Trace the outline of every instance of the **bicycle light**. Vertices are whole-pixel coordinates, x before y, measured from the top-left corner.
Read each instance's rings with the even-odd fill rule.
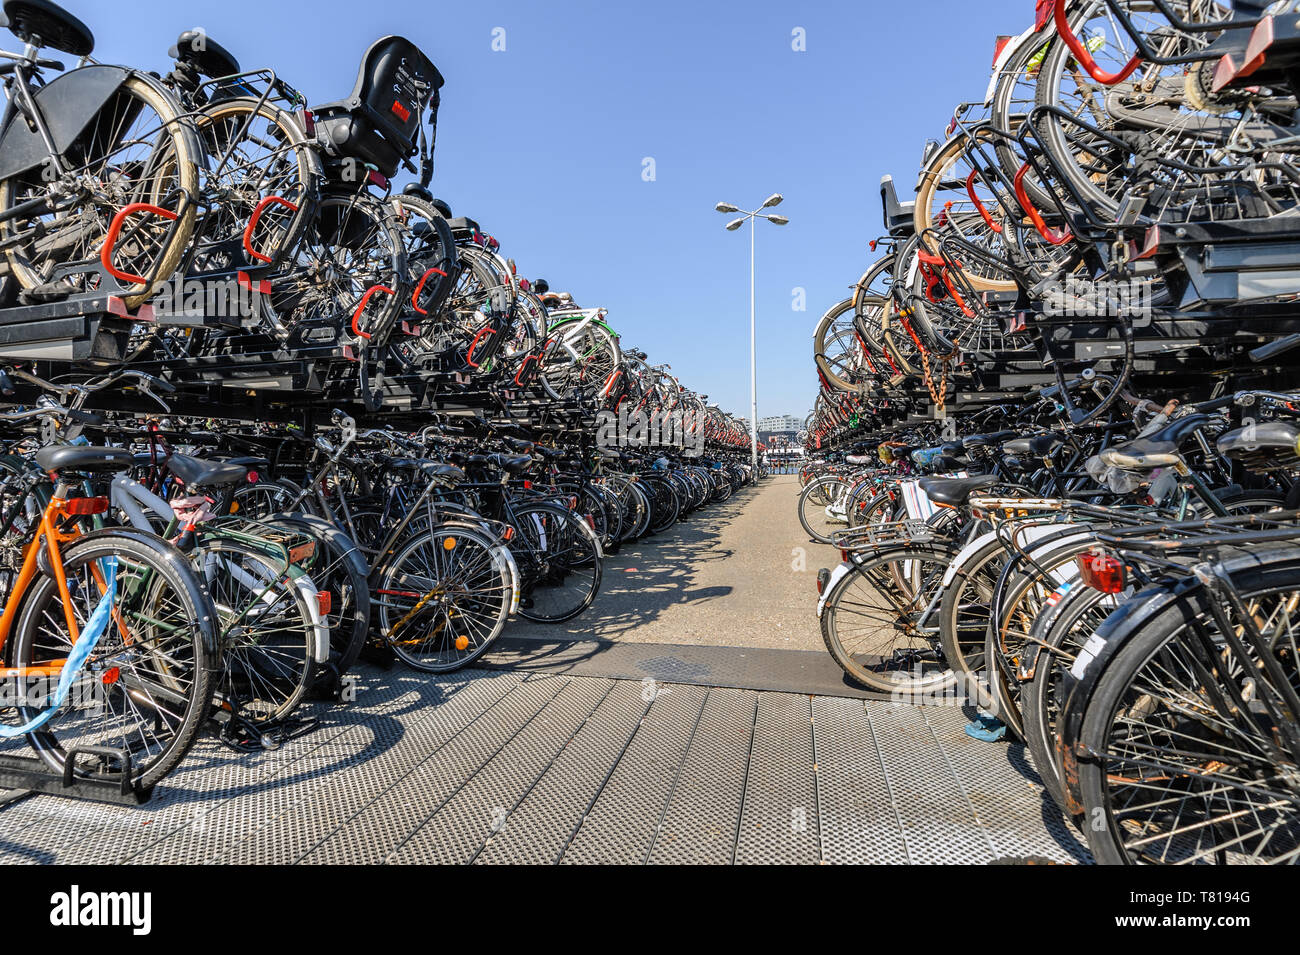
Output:
[[[1125,589],[1126,583],[1125,565],[1119,558],[1099,553],[1081,554],[1077,559],[1083,582],[1089,587],[1102,593],[1115,594],[1121,593]]]

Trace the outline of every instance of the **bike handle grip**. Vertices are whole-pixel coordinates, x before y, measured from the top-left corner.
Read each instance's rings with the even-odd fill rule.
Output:
[[[1252,362],[1261,362],[1269,359],[1300,346],[1300,333],[1294,333],[1248,351],[1248,355]]]
[[[1235,394],[1229,394],[1219,398],[1209,400],[1205,402],[1189,405],[1183,407],[1189,407],[1197,412],[1208,412],[1230,407],[1234,404]]]
[[[63,413],[66,418],[70,421],[81,425],[94,426],[100,425],[105,422],[105,418],[97,414],[78,410],[66,409]]]

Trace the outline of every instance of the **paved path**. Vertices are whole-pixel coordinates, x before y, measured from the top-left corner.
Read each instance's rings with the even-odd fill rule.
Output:
[[[797,476],[771,477],[758,488],[744,489],[729,502],[705,509],[657,537],[620,550],[608,558],[601,592],[591,610],[565,625],[535,625],[521,621],[511,624],[506,635],[547,639],[574,639],[825,651],[817,624],[815,576],[818,566],[836,558],[831,549],[809,542],[796,517]]]

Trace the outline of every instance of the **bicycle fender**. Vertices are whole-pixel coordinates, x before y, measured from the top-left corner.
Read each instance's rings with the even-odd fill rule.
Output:
[[[92,65],[73,70],[58,77],[35,92],[33,99],[59,153],[66,152],[117,92],[129,77],[135,76],[169,99],[175,99],[159,81],[146,74],[111,65]],[[39,132],[32,129],[19,112],[15,112],[9,124],[0,134],[0,180],[30,172],[48,161],[49,153]],[[189,138],[190,154],[197,157],[206,156],[195,132],[187,123],[179,126],[180,134]]]
[[[317,587],[308,575],[299,568],[292,567],[288,576],[308,607],[313,631],[313,659],[320,664],[327,663],[330,653],[330,633],[321,613]]]

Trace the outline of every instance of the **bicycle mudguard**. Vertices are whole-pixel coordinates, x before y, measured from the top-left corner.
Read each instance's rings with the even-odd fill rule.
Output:
[[[161,83],[150,75],[116,66],[92,65],[73,70],[58,77],[35,92],[33,99],[49,131],[57,151],[61,154],[66,152],[129,78],[133,76],[143,81],[168,100],[175,100]],[[16,110],[8,125],[0,134],[0,181],[32,171],[49,161],[50,156],[40,132],[32,129]],[[178,126],[178,133],[191,139],[188,145],[191,156],[205,157],[206,153],[192,127],[187,123]]]
[[[991,103],[995,94],[998,82],[1002,77],[1006,65],[1017,51],[1027,42],[1039,35],[1040,28],[1036,26],[1031,26],[1020,34],[1009,39],[999,51],[995,59],[990,79],[982,102],[986,105]],[[1045,43],[1050,42],[1050,36],[1044,34],[1040,42]]]

